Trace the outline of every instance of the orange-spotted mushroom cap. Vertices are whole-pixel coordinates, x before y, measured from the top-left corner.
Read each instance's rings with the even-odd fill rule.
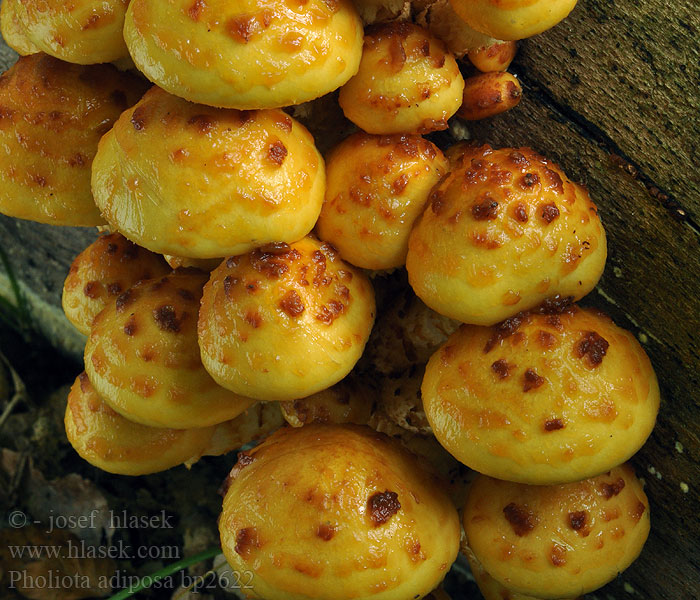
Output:
[[[69,64],[43,54],[39,53],[22,57],[0,77],[0,212],[6,215],[55,225],[90,226],[104,223],[93,200],[90,188],[91,165],[101,136],[110,129],[121,113],[136,102],[145,90],[141,80],[132,74],[120,72],[111,65],[78,66]]]
[[[26,31],[20,22],[15,7],[15,3],[19,0],[4,0],[0,5],[0,32],[6,44],[18,53],[23,56],[36,53],[40,51],[38,47],[27,37]]]
[[[84,372],[75,381],[69,394],[65,415],[65,427],[68,440],[81,457],[91,464],[107,472],[124,475],[141,475],[162,471],[189,461],[198,459],[214,434],[215,426],[191,429],[176,429],[144,426],[129,420],[113,410],[97,393]]]
[[[173,94],[191,101],[221,107],[243,109],[273,108],[299,104],[322,96],[338,88],[356,73],[362,52],[362,24],[351,0],[241,0],[234,2],[226,0],[174,0],[167,2],[154,2],[150,0],[132,0],[127,13],[124,36],[135,65],[153,82]]]
[[[361,356],[373,324],[375,309],[374,291],[366,276],[343,261],[332,247],[308,236],[293,244],[270,244],[243,256],[229,258],[213,272],[205,288],[199,320],[199,341],[203,364],[217,382],[239,394],[258,399],[287,401],[305,397],[329,387],[347,375]]]
[[[411,233],[406,265],[411,286],[419,297],[434,310],[464,323],[492,325],[521,311],[535,307],[547,298],[555,295],[572,296],[576,301],[592,290],[603,272],[607,251],[605,232],[594,205],[585,188],[569,180],[556,165],[527,148],[493,150],[488,144],[480,147],[465,147],[461,158],[449,153],[455,170],[432,191],[430,203]]]
[[[399,267],[405,263],[409,235],[414,222],[422,213],[431,189],[447,171],[447,161],[440,150],[432,143],[417,135],[376,136],[360,132],[349,137],[333,150],[327,161],[327,186],[324,204],[316,228],[318,236],[334,245],[344,259],[359,267],[378,270]]]
[[[567,17],[576,5],[577,0],[449,0],[455,12],[470,26],[484,34],[500,40],[517,40],[530,37],[551,28]]]
[[[534,486],[503,481],[484,476],[477,477],[471,485],[463,514],[463,523],[469,548],[485,571],[500,584],[516,592],[546,599],[572,598],[592,591],[611,581],[637,558],[648,536],[650,525],[648,500],[632,468],[625,464],[596,477],[565,485]]]
[[[660,402],[658,383],[650,361],[633,335],[617,326],[607,317],[596,311],[572,306],[559,314],[529,313],[518,315],[494,327],[462,326],[429,361],[422,387],[423,406],[436,437],[456,458],[477,471],[502,479],[534,484],[564,483],[596,475],[628,459],[641,447],[653,429]]]
[[[413,133],[425,133],[446,129],[448,120],[461,105],[464,81],[454,57],[441,41],[422,28],[407,22],[394,22],[369,26],[366,31],[362,59],[358,73],[340,90],[339,101],[346,117],[366,132],[376,134]]]
[[[188,428],[209,426],[234,418],[254,403],[251,399],[241,397],[217,385],[206,372],[200,360],[196,329],[200,298],[208,275],[199,271],[182,269],[164,277],[140,282],[120,295],[95,317],[85,350],[85,367],[91,382],[100,396],[116,411],[131,420],[154,427]]]
[[[300,600],[312,597],[321,589],[328,600],[372,597],[378,600],[402,600],[428,594],[443,579],[457,555],[460,534],[459,521],[456,510],[436,479],[425,471],[415,457],[390,438],[360,426],[311,425],[279,430],[256,448],[242,455],[230,474],[219,525],[223,552],[234,571],[251,571],[251,595],[270,600]]]
[[[9,4],[8,11],[15,14],[17,20],[27,39],[41,51],[64,61],[80,64],[91,64],[111,62],[129,56],[122,32],[128,2],[121,0],[72,0],[68,3],[64,0],[4,0],[2,5]]]
[[[101,142],[93,166],[92,187],[96,202],[108,223],[131,240],[158,253],[194,258],[213,258],[243,253],[270,241],[297,241],[312,229],[320,212],[325,190],[325,166],[312,137],[304,127],[280,110],[248,111],[221,109],[189,103],[154,86],[133,109],[125,112]]]
[[[476,558],[470,548],[464,544],[462,550],[468,560],[471,572],[480,591],[485,600],[541,600],[543,599],[529,595],[518,593],[506,587],[494,579],[485,571],[483,567]],[[570,599],[572,600],[583,600],[583,598]]]
[[[118,296],[139,281],[164,276],[171,270],[162,257],[134,244],[118,233],[100,236],[74,259],[63,287],[62,304],[67,318],[82,334],[89,335],[94,317]]]

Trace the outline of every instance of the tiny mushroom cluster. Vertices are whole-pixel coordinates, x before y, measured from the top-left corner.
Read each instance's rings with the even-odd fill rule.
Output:
[[[659,389],[652,365],[635,338],[600,312],[575,305],[601,278],[607,255],[605,230],[587,190],[534,150],[462,143],[443,149],[423,135],[447,129],[452,121],[488,118],[518,105],[523,88],[506,70],[516,54],[516,41],[553,27],[572,10],[577,0],[173,0],[158,3],[145,0],[3,0],[0,21],[3,37],[22,57],[0,79],[0,213],[55,225],[101,226],[101,235],[75,259],[65,282],[63,304],[67,318],[86,336],[85,369],[71,389],[65,413],[66,436],[82,458],[110,473],[139,476],[262,442],[239,455],[225,483],[220,529],[222,549],[232,569],[251,572],[250,597],[292,600],[310,598],[400,600],[447,597],[440,584],[461,550],[486,599],[573,599],[609,582],[638,556],[649,532],[649,503],[628,461],[650,435],[659,406]],[[336,129],[351,132],[329,150],[314,128],[329,100],[337,110]]]

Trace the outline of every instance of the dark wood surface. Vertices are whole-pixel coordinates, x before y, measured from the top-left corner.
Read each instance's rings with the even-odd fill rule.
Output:
[[[511,70],[520,77],[526,94],[520,106],[508,114],[471,126],[472,136],[495,145],[529,145],[559,163],[569,176],[586,184],[599,208],[609,239],[609,258],[604,278],[586,301],[607,311],[619,324],[635,332],[653,361],[661,384],[663,399],[656,430],[633,462],[644,479],[652,508],[652,534],[639,561],[595,597],[689,600],[700,597],[700,395],[700,247],[700,45],[697,40],[700,27],[700,10],[694,0],[679,0],[671,4],[657,0],[581,0],[569,19],[554,29],[523,43]],[[58,307],[60,291],[70,260],[95,234],[90,230],[69,230],[23,223],[0,217],[0,242],[9,253],[19,275],[37,295]]]

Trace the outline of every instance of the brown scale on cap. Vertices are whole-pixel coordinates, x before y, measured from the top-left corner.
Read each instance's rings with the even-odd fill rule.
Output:
[[[279,303],[280,308],[289,316],[293,318],[297,317],[303,313],[305,309],[304,303],[296,290],[289,290],[282,298]]]
[[[325,541],[330,541],[334,536],[337,530],[337,528],[327,523],[323,523],[318,526],[316,533],[316,536]]]
[[[83,290],[83,294],[88,297],[92,299],[97,298],[100,294],[100,289],[99,282],[95,281],[91,281],[86,283]]]
[[[565,565],[567,561],[566,557],[567,551],[565,547],[559,544],[554,543],[551,548],[550,554],[549,558],[552,565],[556,567],[560,567]]]
[[[511,525],[516,535],[520,537],[525,536],[531,532],[537,524],[538,519],[535,513],[524,506],[512,502],[503,508],[503,513],[506,519]]]
[[[374,526],[377,527],[385,523],[395,514],[401,509],[401,505],[398,499],[398,494],[388,490],[384,492],[378,492],[374,494],[368,499],[367,506],[370,518]]]
[[[281,166],[288,153],[287,149],[283,143],[279,140],[277,140],[270,144],[268,148],[267,155],[268,160],[277,166]]]
[[[545,223],[549,224],[559,217],[560,211],[554,203],[549,203],[542,206],[540,210],[540,215],[542,219]]]
[[[187,314],[185,311],[178,319],[174,306],[169,305],[163,305],[153,310],[153,317],[159,328],[163,331],[174,333],[179,333],[181,328],[182,321],[186,318]]]
[[[122,313],[135,299],[134,292],[130,289],[117,297],[116,302],[116,309],[117,313]]]
[[[499,204],[489,195],[485,195],[480,203],[472,205],[471,212],[475,220],[481,221],[484,220],[494,220],[498,215]]]
[[[608,499],[618,495],[625,487],[625,482],[622,478],[618,478],[617,480],[611,483],[602,483],[600,486],[600,491],[605,498]]]
[[[123,330],[126,335],[130,336],[134,336],[138,330],[136,322],[135,315],[131,315],[125,324]]]
[[[491,364],[491,368],[494,373],[500,378],[498,379],[504,379],[508,377],[512,368],[514,368],[514,365],[509,365],[505,359],[500,359]]]
[[[489,353],[495,346],[515,333],[526,319],[526,315],[523,313],[518,313],[518,314],[498,324],[492,328],[493,333],[487,342],[484,348],[484,353]]]
[[[596,332],[590,331],[585,333],[583,338],[576,344],[574,352],[577,358],[582,358],[586,357],[588,366],[594,368],[601,364],[606,354],[609,347],[609,342]]]
[[[253,551],[253,550],[261,547],[261,544],[256,527],[246,527],[239,530],[236,536],[234,551],[244,559],[248,559]]]
[[[545,421],[544,426],[544,430],[547,432],[556,431],[565,428],[565,422],[560,418],[556,418],[554,419],[550,419]]]
[[[570,527],[577,532],[581,530],[585,527],[587,518],[587,511],[575,511],[568,514],[568,522]]]
[[[545,378],[537,374],[534,369],[528,368],[525,372],[523,378],[523,391],[528,392],[532,390],[540,387],[546,382]]]

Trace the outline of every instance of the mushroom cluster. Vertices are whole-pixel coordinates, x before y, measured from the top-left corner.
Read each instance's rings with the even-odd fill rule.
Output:
[[[576,0],[293,0],[53,1],[4,0],[0,22],[4,38],[23,56],[0,80],[0,213],[47,223],[102,226],[100,236],[76,258],[65,281],[63,304],[67,318],[86,336],[85,367],[67,397],[66,436],[83,459],[108,472],[130,475],[152,473],[246,446],[225,481],[220,530],[223,551],[232,569],[251,573],[249,595],[261,599],[360,598],[391,600],[447,597],[439,585],[462,549],[486,598],[574,598],[605,584],[637,557],[649,532],[649,504],[628,460],[650,436],[659,406],[659,388],[651,363],[634,337],[597,311],[576,306],[601,278],[607,255],[605,229],[587,190],[534,150],[462,143],[445,147],[444,138],[423,136],[514,108],[523,93],[518,79],[506,72],[520,40],[554,26],[572,10]]]

